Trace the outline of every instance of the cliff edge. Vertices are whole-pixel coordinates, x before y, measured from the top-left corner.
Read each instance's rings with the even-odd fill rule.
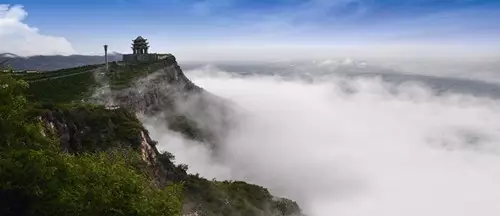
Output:
[[[296,202],[287,199],[275,197],[265,188],[240,181],[221,181],[209,180],[187,173],[188,166],[183,164],[175,164],[175,158],[170,152],[160,152],[139,119],[135,114],[162,119],[169,128],[182,134],[187,138],[201,141],[216,146],[231,124],[230,117],[233,111],[230,102],[208,92],[192,83],[183,73],[174,56],[172,56],[166,59],[152,63],[137,65],[127,65],[116,63],[110,65],[110,71],[103,72],[102,68],[84,67],[77,70],[67,69],[57,74],[43,74],[38,77],[23,77],[18,79],[29,79],[28,98],[30,119],[35,119],[35,125],[41,125],[41,133],[46,137],[54,138],[63,159],[66,163],[65,169],[71,170],[80,167],[87,172],[101,172],[99,167],[85,168],[87,164],[72,165],[71,160],[63,158],[83,158],[97,154],[100,159],[103,152],[110,157],[117,151],[129,162],[123,162],[125,167],[131,167],[153,180],[155,188],[174,188],[166,194],[175,194],[176,185],[182,185],[183,198],[180,211],[184,215],[257,215],[282,216],[302,215],[301,211]],[[163,199],[168,201],[172,206],[176,206],[176,199]],[[139,161],[132,160],[136,154]],[[44,92],[38,91],[45,88],[49,90]],[[108,210],[91,209],[99,212]],[[70,94],[80,90],[80,94]],[[177,212],[174,208],[167,212]],[[55,190],[58,194],[65,191]],[[52,97],[51,93],[60,94]],[[0,187],[0,197],[3,195]],[[30,129],[33,133],[37,131]]]
[[[147,117],[153,117],[166,123],[169,129],[183,134],[188,138],[207,144],[214,149],[226,135],[229,128],[233,125],[232,118],[235,114],[236,105],[229,101],[211,93],[193,83],[184,73],[173,55],[169,55],[166,59],[151,63],[133,65],[113,64],[110,69],[108,82],[92,97],[97,103],[112,107],[117,106],[126,108]]]

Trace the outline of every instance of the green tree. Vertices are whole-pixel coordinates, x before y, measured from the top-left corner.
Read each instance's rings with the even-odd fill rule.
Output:
[[[152,180],[133,168],[131,161],[140,160],[136,152],[116,151],[76,155],[44,150],[16,149],[8,152],[0,152],[0,205],[0,215],[98,215],[134,215],[138,216],[159,215],[171,216],[180,215],[182,188],[178,185],[174,185],[161,189],[154,185]]]
[[[152,178],[147,176],[145,172],[136,168],[138,163],[145,163],[141,159],[138,152],[131,149],[117,150],[109,150],[104,152],[71,154],[60,151],[58,147],[58,143],[51,139],[49,135],[44,135],[40,123],[35,119],[30,119],[29,109],[33,106],[28,103],[23,93],[28,86],[25,81],[17,80],[7,73],[1,73],[0,78],[0,215],[4,216],[15,215],[38,215],[42,216],[49,215],[73,216],[84,215],[133,215],[137,216],[158,215],[172,216],[180,214],[182,199],[182,187],[178,185],[171,185],[163,189],[158,187]]]
[[[1,73],[0,76],[0,148],[21,146],[37,142],[42,142],[41,136],[41,131],[37,124],[33,124],[28,117],[28,103],[23,93],[28,88],[28,84],[24,81],[14,79],[9,73]]]

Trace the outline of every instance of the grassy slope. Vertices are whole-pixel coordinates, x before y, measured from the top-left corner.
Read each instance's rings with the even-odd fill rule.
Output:
[[[101,76],[102,80],[108,82],[112,90],[117,90],[129,87],[133,81],[161,68],[164,64],[161,62],[133,65],[121,65],[115,62],[109,63],[109,72],[105,73],[104,65],[91,65],[65,69],[37,74],[28,74],[16,76],[16,78],[24,80],[30,83],[30,87],[27,93],[29,100],[34,102],[51,103],[63,103],[81,101],[90,97],[95,89],[101,84],[96,81],[96,77]]]
[[[47,72],[41,73],[28,73],[19,75],[19,77],[27,81],[31,81],[39,79],[50,78],[67,75],[75,73],[82,72],[99,68],[100,67],[104,65],[100,64],[97,64],[99,65],[89,65],[71,68],[67,68],[54,71]]]
[[[29,88],[27,92],[28,99],[33,102],[54,103],[63,103],[75,101],[80,101],[91,96],[92,92],[98,85],[94,78],[95,73],[85,71],[93,71],[102,66],[100,65],[92,65],[90,66],[85,66],[65,69],[37,74],[29,74],[16,76],[16,78],[29,82]]]
[[[86,73],[57,79],[47,79],[37,82],[32,82],[28,90],[30,100],[34,102],[53,103],[73,103],[73,105],[64,105],[39,107],[35,110],[41,114],[49,112],[53,112],[59,120],[63,120],[80,128],[90,128],[78,136],[80,140],[71,149],[78,152],[101,151],[111,147],[119,146],[124,143],[135,149],[138,145],[137,136],[138,131],[142,130],[142,126],[139,121],[124,110],[110,111],[101,106],[88,105],[78,102],[90,96],[98,84],[94,79],[94,73]],[[243,182],[217,181],[210,181],[195,175],[186,174],[187,165],[174,165],[170,153],[164,153],[159,156],[159,161],[169,173],[165,178],[171,182],[184,183],[185,202],[196,203],[191,209],[201,209],[205,215],[258,215],[262,212],[268,212],[272,211],[281,215],[287,215],[299,209],[296,203],[288,200],[275,200],[265,188]],[[106,74],[113,89],[119,89],[127,87],[134,80],[158,69],[164,65],[160,64],[146,64],[131,66],[126,66],[115,64],[110,64],[110,71],[115,73]],[[56,72],[61,74],[78,73],[82,71],[82,67],[67,69]],[[34,74],[29,77],[20,77],[26,80],[34,80]],[[120,125],[117,129],[109,125]],[[96,69],[93,67],[86,67],[85,69]],[[47,77],[36,76],[40,79]]]
[[[155,63],[148,63],[133,65],[128,65],[110,64],[110,71],[107,75],[111,89],[116,90],[125,88],[130,87],[133,81],[140,77],[143,77],[164,67],[164,62],[159,61]]]

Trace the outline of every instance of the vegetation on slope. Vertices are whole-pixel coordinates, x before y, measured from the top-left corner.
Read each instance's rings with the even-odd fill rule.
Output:
[[[30,118],[29,104],[21,92],[27,87],[25,81],[17,81],[4,74],[0,74],[0,200],[0,215],[174,215],[180,214],[182,200],[181,187],[174,184],[163,189],[157,187],[151,178],[136,167],[138,163],[143,163],[137,152],[126,148],[90,153],[81,152],[77,154],[71,154],[60,151],[54,137],[49,134],[44,134],[39,121],[35,118]]]
[[[84,73],[76,75],[70,76],[59,79],[50,80],[46,80],[30,83],[29,88],[27,92],[28,99],[33,102],[52,103],[63,103],[76,101],[80,101],[91,96],[93,93],[93,91],[98,85],[95,80],[92,73]]]
[[[80,101],[91,96],[94,90],[98,85],[94,77],[98,68],[102,67],[102,65],[89,65],[65,69],[50,72],[25,74],[14,76],[18,79],[26,81],[30,84],[26,93],[29,100],[33,102],[54,103],[62,103],[74,101]]]
[[[0,153],[0,197],[3,201],[0,205],[0,215],[145,215],[179,215],[181,202],[180,195],[181,189],[176,185],[160,189],[153,185],[150,180],[131,165],[131,159],[120,152],[103,152],[99,153],[74,155],[48,150],[20,149],[4,150]]]
[[[67,136],[71,138],[66,141],[60,141],[64,149],[70,152],[93,152],[104,151],[113,148],[120,148],[129,147],[137,151],[141,142],[141,133],[144,129],[140,122],[134,114],[122,108],[113,110],[109,110],[102,106],[90,104],[78,103],[73,104],[64,104],[56,105],[50,104],[38,105],[32,108],[32,116],[40,116],[44,119],[61,124],[55,126],[58,131],[66,130]],[[65,127],[64,129],[57,127]]]
[[[300,215],[301,210],[296,202],[282,198],[273,197],[267,189],[260,186],[240,181],[224,181],[208,180],[199,176],[198,174],[187,174],[187,166],[182,164],[176,166],[172,163],[174,156],[167,152],[159,155],[158,159],[167,170],[166,175],[168,181],[173,182],[182,182],[184,187],[184,211],[193,212],[198,212],[199,215],[210,216],[231,216],[235,215],[248,216],[260,215],[267,216],[283,216]]]
[[[91,71],[103,66],[102,64],[97,64],[99,65],[88,65],[70,68],[67,68],[48,72],[38,73],[24,73],[19,75],[20,78],[29,82],[30,81],[34,81],[44,79],[48,79],[60,77],[83,72]]]
[[[115,63],[110,65],[109,69],[109,73],[107,75],[111,89],[116,90],[122,89],[130,87],[132,83],[140,77],[144,77],[153,72],[157,71],[165,66],[164,62],[161,60],[154,63],[142,63],[131,65],[119,64]]]
[[[197,211],[205,215],[215,216],[224,215],[230,216],[235,215],[289,215],[300,211],[296,203],[286,199],[275,199],[266,188],[239,181],[221,181],[207,180],[197,175],[187,174],[187,164],[174,165],[175,156],[167,152],[157,153],[157,161],[161,166],[162,171],[158,172],[159,176],[154,176],[152,171],[140,164],[133,165],[136,169],[145,170],[152,179],[159,179],[159,182],[165,182],[169,185],[183,184],[184,207],[192,211]],[[94,152],[105,152],[111,149],[130,149],[137,151],[140,144],[139,135],[144,129],[135,115],[121,108],[109,110],[101,106],[86,104],[71,104],[67,105],[50,106],[46,105],[36,109],[34,116],[41,116],[52,121],[64,123],[70,131],[76,131],[70,135],[71,139],[68,143],[61,146],[71,152],[77,153]]]
[[[0,112],[11,119],[7,121],[2,121],[1,135],[9,139],[0,155],[0,198],[11,197],[13,201],[0,204],[0,215],[18,214],[33,215],[73,214],[80,215],[179,215],[183,204],[184,212],[196,211],[203,215],[291,215],[301,211],[294,201],[274,198],[267,189],[240,181],[211,181],[196,175],[187,174],[187,165],[175,165],[173,155],[167,152],[160,154],[156,149],[158,163],[163,172],[156,172],[148,168],[138,155],[138,148],[141,143],[140,134],[145,130],[135,115],[122,108],[109,110],[101,106],[81,103],[86,94],[71,94],[78,89],[91,89],[94,81],[76,78],[81,75],[75,76],[29,83],[30,101],[26,100],[21,93],[28,85],[22,80],[16,81],[8,77],[0,78],[9,85],[1,95],[5,103],[16,109],[8,110],[6,106],[0,106]],[[156,66],[139,65],[129,69],[131,74],[140,72],[133,76],[121,76],[123,86],[129,85],[131,80],[147,73],[139,70],[154,71]],[[56,132],[55,136],[43,136],[41,131],[49,132],[39,124],[38,117],[62,125],[55,124]],[[158,178],[167,185],[165,190],[158,186]],[[44,93],[37,93],[45,87],[50,89]],[[190,135],[189,127],[182,132]],[[122,71],[127,67],[116,65]],[[114,86],[120,86],[120,82],[116,82]],[[18,206],[29,206],[24,209]]]
[[[164,67],[166,62],[162,60],[154,63],[145,63],[133,65],[126,65],[121,63],[113,62],[109,63],[109,72],[106,72],[103,64],[95,65],[89,65],[46,72],[25,74],[16,76],[17,79],[21,79],[30,83],[27,93],[28,99],[33,102],[52,103],[66,103],[85,100],[91,97],[97,87],[104,84],[109,85],[112,90],[117,90],[126,88],[131,86],[134,80],[147,75]],[[101,83],[95,79],[99,76],[103,79]]]

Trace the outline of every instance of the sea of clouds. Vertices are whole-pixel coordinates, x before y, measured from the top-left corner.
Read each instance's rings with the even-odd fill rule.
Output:
[[[479,97],[460,93],[437,94],[424,84],[416,82],[390,83],[376,76],[364,77],[331,76],[317,80],[287,79],[274,75],[235,76],[235,74],[205,67],[186,72],[187,76],[196,84],[217,95],[234,102],[244,114],[237,118],[238,126],[232,128],[222,144],[217,160],[211,157],[210,150],[158,125],[146,124],[153,138],[159,142],[159,148],[173,153],[176,157],[176,162],[188,164],[190,172],[197,173],[208,178],[244,180],[267,187],[274,194],[296,200],[307,214],[313,216],[423,216],[476,216],[500,215],[500,120],[500,101],[490,97]]]

